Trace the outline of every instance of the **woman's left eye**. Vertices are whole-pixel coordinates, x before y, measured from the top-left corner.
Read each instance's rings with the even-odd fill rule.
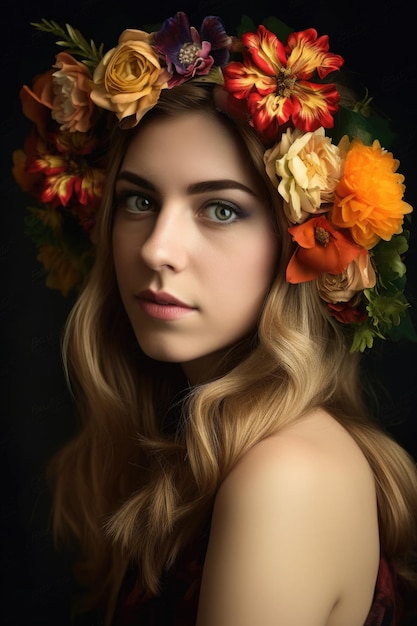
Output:
[[[228,203],[217,201],[219,202],[213,202],[207,205],[204,209],[204,213],[212,220],[219,222],[227,223],[231,223],[237,220],[242,216],[242,212],[237,206],[228,204]]]

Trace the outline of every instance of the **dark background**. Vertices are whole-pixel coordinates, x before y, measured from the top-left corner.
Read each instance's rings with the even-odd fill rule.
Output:
[[[39,0],[27,7],[14,0],[3,2],[2,52],[1,75],[2,88],[0,126],[1,139],[0,266],[1,275],[0,313],[1,344],[0,348],[1,422],[0,438],[1,478],[1,576],[0,621],[3,626],[66,626],[69,622],[69,601],[71,577],[64,560],[53,549],[48,524],[49,499],[45,481],[45,466],[52,453],[71,435],[73,428],[73,410],[61,368],[60,351],[61,330],[72,301],[45,287],[42,269],[36,260],[32,243],[24,236],[25,198],[11,177],[12,151],[21,147],[30,124],[21,113],[18,91],[23,83],[30,84],[33,74],[49,69],[58,50],[51,35],[38,32],[29,23],[46,18],[73,25],[98,44],[104,42],[106,50],[114,45],[122,30],[160,21],[180,10],[186,10],[192,24],[199,27],[204,15],[215,14],[223,17],[230,33],[244,12],[258,22],[267,15],[275,15],[297,30],[313,26],[322,34],[329,34],[331,51],[342,55],[359,82],[367,87],[376,105],[390,117],[398,138],[391,148],[401,163],[399,170],[406,178],[406,200],[417,207],[416,138],[416,114],[415,95],[417,72],[416,37],[411,7],[403,0],[375,0],[356,2],[293,0],[289,2],[242,1],[238,0],[148,3],[119,0],[111,5],[97,0],[76,0],[66,3]],[[378,403],[374,406],[379,420],[417,459],[416,414],[417,403],[416,344],[385,342],[365,358],[366,370],[375,387]],[[409,299],[413,306],[412,315],[416,321],[417,269],[416,225],[411,225],[411,247],[407,257]]]

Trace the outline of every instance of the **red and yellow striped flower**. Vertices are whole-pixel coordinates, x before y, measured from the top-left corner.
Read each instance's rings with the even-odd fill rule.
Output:
[[[261,24],[255,33],[247,32],[242,35],[243,53],[243,62],[235,61],[228,64],[223,70],[225,81],[225,89],[238,99],[246,99],[249,114],[252,122],[257,131],[272,139],[278,133],[278,128],[290,121],[295,127],[305,131],[313,131],[320,127],[330,128],[334,125],[333,116],[338,109],[339,95],[335,85],[331,83],[322,83],[311,81],[316,73],[321,80],[342,66],[343,60],[341,56],[328,52],[328,35],[317,37],[317,31],[312,28],[290,34],[285,46],[276,35]]]
[[[91,145],[91,140],[87,134],[75,133],[65,133],[65,140],[63,134],[56,138],[55,145],[51,144],[46,145],[38,138],[35,151],[27,157],[26,171],[31,174],[41,174],[43,178],[38,183],[38,192],[40,201],[55,207],[61,206],[66,207],[73,201],[82,205],[90,205],[97,207],[102,196],[105,177],[105,172],[103,168],[94,166],[90,161]]]

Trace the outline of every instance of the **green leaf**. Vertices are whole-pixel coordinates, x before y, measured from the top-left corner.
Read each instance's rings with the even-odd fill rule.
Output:
[[[403,233],[394,236],[388,241],[381,240],[372,250],[371,254],[378,269],[378,279],[381,286],[388,290],[394,285],[397,288],[404,288],[404,282],[399,282],[398,279],[405,277],[406,271],[406,266],[403,261],[402,257],[408,249],[409,231],[403,231]]]
[[[379,293],[377,288],[363,290],[364,294],[368,301],[368,303],[366,307],[372,324],[377,328],[380,333],[384,335],[390,331],[393,326],[398,326],[401,322],[401,317],[410,306],[401,290],[393,294]]]
[[[341,105],[334,118],[334,128],[326,130],[326,134],[332,138],[337,144],[343,135],[348,135],[351,141],[357,136],[365,145],[371,145],[375,139],[378,139],[382,147],[387,149],[394,141],[396,136],[390,127],[388,120],[369,108],[369,114],[365,115],[359,111],[354,110],[345,106]]]
[[[395,341],[404,340],[415,342],[417,342],[417,334],[415,329],[408,309],[402,314],[400,324],[396,326],[392,327],[389,334],[390,338]]]
[[[237,37],[241,37],[243,33],[248,32],[253,32],[256,30],[257,26],[253,20],[253,19],[246,15],[242,15],[240,23],[236,28],[236,31]]]
[[[288,35],[295,30],[274,16],[269,16],[260,21],[265,27],[276,35],[282,42],[286,42]],[[255,32],[258,26],[253,19],[246,15],[243,15],[240,24],[236,27],[237,36],[240,37],[246,32]]]
[[[32,240],[36,247],[39,247],[43,245],[56,245],[57,239],[53,230],[48,225],[46,221],[41,218],[42,210],[46,212],[48,209],[37,208],[31,207],[27,207],[29,213],[25,216],[24,223],[24,231]]]
[[[384,339],[384,337],[378,333],[376,329],[371,327],[368,323],[366,323],[359,325],[355,325],[354,333],[350,350],[352,352],[362,352],[373,347],[374,338],[379,337],[380,339]]]
[[[283,42],[286,43],[288,36],[295,30],[274,16],[268,16],[262,23],[272,32]]]
[[[74,28],[68,24],[65,25],[65,29],[55,21],[42,18],[42,22],[34,22],[30,24],[41,31],[50,33],[59,38],[55,43],[60,47],[67,48],[67,52],[75,56],[81,57],[81,61],[86,65],[94,69],[103,57],[103,43],[98,48],[92,39],[89,44],[79,30]]]

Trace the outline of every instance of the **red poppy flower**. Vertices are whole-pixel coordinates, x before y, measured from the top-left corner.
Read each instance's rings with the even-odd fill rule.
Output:
[[[294,240],[298,245],[288,264],[286,272],[286,280],[291,283],[298,283],[316,279],[321,273],[339,274],[345,270],[351,261],[361,253],[362,248],[355,243],[348,234],[340,230],[336,230],[324,216],[314,217],[299,225],[293,226],[288,229]]]

